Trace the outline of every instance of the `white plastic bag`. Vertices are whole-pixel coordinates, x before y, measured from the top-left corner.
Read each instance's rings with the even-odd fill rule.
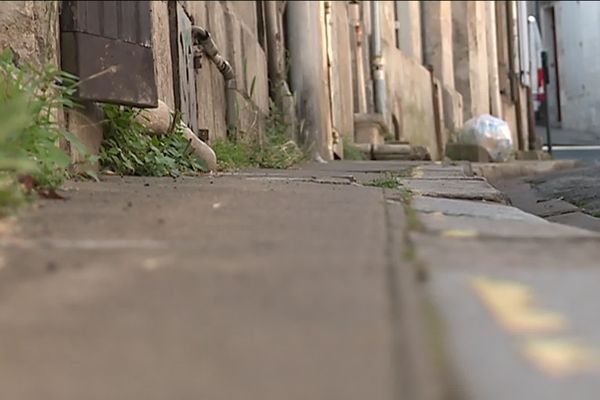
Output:
[[[478,145],[485,148],[494,162],[506,162],[510,157],[513,150],[513,144],[511,132],[507,123],[503,120],[487,114],[484,114],[468,120],[460,131],[457,138],[457,143],[468,145]]]

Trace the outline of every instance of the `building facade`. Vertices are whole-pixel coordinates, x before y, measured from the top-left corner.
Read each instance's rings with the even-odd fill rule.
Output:
[[[519,27],[525,15],[517,1],[467,2],[463,1],[193,1],[107,2],[8,1],[0,3],[0,47],[10,46],[24,61],[49,62],[76,69],[89,90],[82,110],[68,113],[65,122],[93,152],[98,150],[102,139],[101,114],[96,102],[105,99],[122,104],[153,108],[160,101],[182,114],[185,122],[207,143],[226,137],[234,124],[235,135],[259,135],[272,103],[295,126],[291,134],[316,157],[328,160],[344,157],[343,143],[402,143],[425,148],[432,159],[443,159],[445,143],[469,118],[487,113],[506,119],[511,127],[518,150],[533,148],[528,94],[525,56],[519,49],[527,32]],[[235,78],[227,77],[206,52],[199,51],[191,38],[196,26],[209,33],[224,59],[231,65]],[[95,53],[93,44],[102,39],[106,53]]]
[[[536,16],[541,30],[544,47],[548,54],[550,79],[548,87],[549,114],[552,125],[570,130],[600,133],[600,117],[597,112],[600,107],[600,78],[598,42],[600,38],[600,28],[597,23],[597,18],[600,14],[600,3],[591,1],[542,1],[540,2],[530,2],[530,12]]]

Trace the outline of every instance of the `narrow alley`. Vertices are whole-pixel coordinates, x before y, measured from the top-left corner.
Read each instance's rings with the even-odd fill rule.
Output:
[[[597,400],[600,392],[600,199],[600,103],[598,43],[600,2],[538,1],[229,1],[24,1],[0,1],[0,400]]]

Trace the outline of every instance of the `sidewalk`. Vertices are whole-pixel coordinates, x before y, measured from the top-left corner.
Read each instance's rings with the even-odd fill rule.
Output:
[[[420,391],[435,389],[435,385],[424,385],[428,368],[422,364],[417,335],[410,332],[419,325],[409,309],[411,282],[404,282],[409,270],[403,259],[403,206],[384,202],[382,189],[358,185],[380,176],[378,165],[348,166],[339,170],[331,163],[322,170],[266,171],[228,176],[177,179],[109,178],[99,184],[88,182],[70,184],[67,201],[43,201],[40,209],[26,216],[2,242],[3,267],[0,276],[0,398],[24,400],[165,399],[327,400],[426,398]]]
[[[594,233],[551,223],[507,206],[505,196],[461,166],[402,162],[335,162],[286,171],[257,171],[203,178],[160,179],[108,177],[101,183],[69,183],[68,201],[45,201],[17,223],[3,223],[0,249],[0,398],[21,400],[192,399],[212,400],[401,399],[595,399],[600,383],[592,351],[600,347],[599,297],[598,238]],[[400,181],[400,189],[364,186],[375,179]],[[572,336],[581,341],[569,344]]]

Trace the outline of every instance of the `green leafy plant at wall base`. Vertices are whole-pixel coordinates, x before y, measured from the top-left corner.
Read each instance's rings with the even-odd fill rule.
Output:
[[[188,174],[196,174],[207,170],[205,164],[193,154],[188,139],[183,136],[178,124],[174,124],[177,128],[171,134],[156,136],[146,136],[146,128],[136,117],[141,111],[140,109],[115,105],[104,105],[106,133],[100,152],[100,162],[103,168],[120,175],[155,176],[169,176],[176,177]]]
[[[57,120],[63,109],[76,107],[72,99],[77,86],[77,78],[58,69],[55,65],[49,64],[38,66],[27,64],[19,66],[15,65],[12,51],[8,49],[0,53],[0,213],[6,213],[8,209],[22,202],[24,196],[18,184],[19,179],[27,177],[29,189],[57,189],[70,175],[68,170],[71,160],[69,155],[60,145],[66,144],[86,157],[87,152],[75,136],[68,132]]]

